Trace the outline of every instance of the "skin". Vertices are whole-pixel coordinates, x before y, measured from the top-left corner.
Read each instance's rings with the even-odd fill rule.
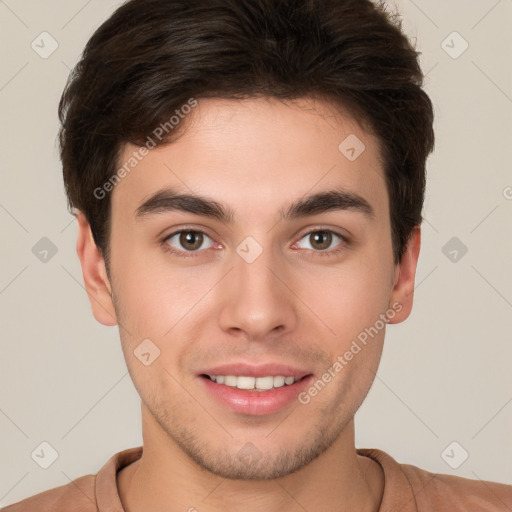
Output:
[[[112,191],[111,280],[107,274],[101,253],[95,245],[86,219],[80,212],[77,250],[94,316],[102,325],[119,325],[121,341],[129,373],[141,398],[144,456],[118,473],[119,496],[127,512],[154,510],[265,511],[341,510],[378,511],[385,479],[378,463],[357,454],[354,442],[354,415],[372,385],[382,352],[385,327],[305,406],[297,401],[274,413],[257,417],[233,412],[218,403],[204,390],[197,373],[206,367],[236,361],[284,363],[307,369],[318,379],[351,345],[352,341],[397,302],[402,308],[389,323],[400,323],[408,317],[412,306],[415,273],[420,247],[420,227],[415,228],[400,264],[393,264],[388,198],[377,140],[350,116],[324,101],[305,98],[291,102],[263,98],[242,100],[203,99],[186,119],[186,129],[174,143],[152,150]],[[214,199],[235,212],[231,224],[203,216],[174,210],[136,220],[135,210],[151,194],[165,186]],[[335,210],[292,220],[280,220],[278,212],[302,196],[340,186],[365,198],[376,212],[373,220],[354,210]],[[190,258],[165,252],[163,239],[181,229],[206,231],[205,243]],[[132,352],[147,337],[159,347],[161,354],[149,367],[142,364]],[[337,148],[349,134],[355,134],[367,147],[355,161],[349,161]],[[249,235],[264,249],[255,262],[247,263],[235,249]],[[350,238],[348,244],[334,236],[327,250],[320,250],[309,232],[333,230]],[[238,453],[249,442],[257,454],[249,465]],[[125,162],[135,147],[127,145],[119,162]],[[188,254],[176,235],[171,246]]]

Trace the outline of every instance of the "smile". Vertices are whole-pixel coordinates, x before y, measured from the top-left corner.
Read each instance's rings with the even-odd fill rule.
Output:
[[[299,378],[295,378],[292,376],[264,376],[260,377],[225,375],[206,375],[211,380],[219,384],[245,390],[263,391],[290,385],[300,380]]]
[[[311,373],[303,376],[263,375],[259,376],[237,375],[217,375],[210,373],[203,373],[199,375],[204,391],[224,408],[240,414],[261,416],[276,413],[280,410],[298,403],[297,398],[307,387],[315,376]]]

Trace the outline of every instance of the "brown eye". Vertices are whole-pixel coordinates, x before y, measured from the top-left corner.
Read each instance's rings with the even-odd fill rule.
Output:
[[[185,231],[180,234],[179,241],[181,246],[189,250],[195,250],[202,246],[203,238],[203,234],[198,232],[190,231]]]
[[[315,252],[325,252],[329,254],[334,252],[338,249],[342,249],[348,244],[348,240],[343,236],[335,232],[328,230],[315,230],[304,235],[299,242],[299,244],[306,244],[300,248],[302,248],[311,250]]]
[[[200,252],[198,251],[209,248],[214,244],[210,237],[201,231],[187,230],[183,230],[174,233],[167,237],[165,243],[171,246],[175,251],[183,253],[188,252]]]
[[[309,234],[311,244],[313,248],[319,250],[323,250],[328,249],[332,242],[332,233],[327,231],[317,231]]]

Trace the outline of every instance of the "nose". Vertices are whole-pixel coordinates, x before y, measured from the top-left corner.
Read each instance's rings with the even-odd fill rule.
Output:
[[[222,285],[221,295],[222,307],[219,318],[220,327],[225,331],[233,335],[242,335],[250,341],[264,340],[271,336],[281,335],[295,329],[298,321],[296,298],[291,291],[293,287],[290,282],[291,277],[284,264],[279,261],[278,256],[273,254],[271,249],[264,249],[254,261],[246,260],[237,253],[233,255],[233,268],[228,277]]]

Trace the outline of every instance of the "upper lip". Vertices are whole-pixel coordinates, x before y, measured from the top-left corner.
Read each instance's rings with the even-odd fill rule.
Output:
[[[201,371],[200,374],[213,375],[224,375],[260,377],[269,376],[291,376],[298,380],[312,372],[288,365],[273,363],[268,363],[257,365],[255,365],[243,362],[238,363],[230,363],[208,368]]]

